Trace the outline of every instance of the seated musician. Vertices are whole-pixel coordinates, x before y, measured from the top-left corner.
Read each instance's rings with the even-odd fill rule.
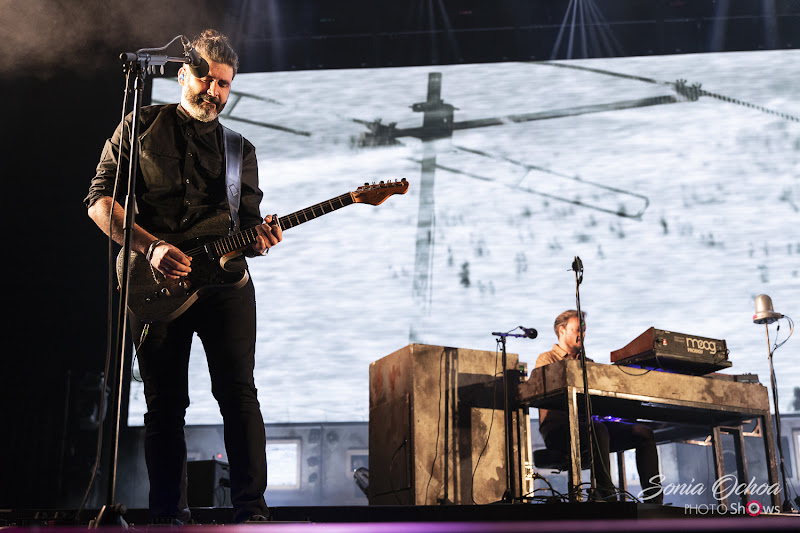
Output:
[[[645,425],[603,421],[593,421],[592,425],[596,438],[594,449],[595,476],[598,493],[596,498],[606,500],[616,500],[616,491],[609,474],[609,450],[635,449],[637,467],[641,482],[644,502],[661,504],[663,500],[660,488],[659,477],[658,454],[652,430]],[[558,339],[552,350],[539,355],[535,366],[538,367],[566,359],[579,359],[582,341],[585,330],[585,313],[582,313],[583,323],[583,335],[579,334],[578,311],[569,310],[560,314],[555,320],[554,329]],[[569,428],[567,414],[561,411],[539,409],[539,429],[547,448],[569,453]],[[582,454],[588,457],[588,425],[584,416],[579,423]]]

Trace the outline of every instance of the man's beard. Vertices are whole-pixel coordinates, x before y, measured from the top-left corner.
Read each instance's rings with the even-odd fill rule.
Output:
[[[217,118],[224,107],[219,98],[210,95],[206,93],[193,94],[188,86],[183,86],[183,104],[187,113],[193,118],[202,122],[210,122]],[[214,108],[208,108],[210,106],[202,105],[204,101],[214,104]]]

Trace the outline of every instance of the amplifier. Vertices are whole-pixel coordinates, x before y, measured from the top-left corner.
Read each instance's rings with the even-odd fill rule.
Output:
[[[230,469],[228,463],[216,460],[187,461],[187,475],[188,479],[187,496],[189,507],[232,507],[230,492]]]
[[[662,330],[651,327],[623,348],[611,352],[611,363],[620,365],[645,367],[693,375],[703,375],[732,366],[728,359],[728,350],[725,340],[715,339]]]

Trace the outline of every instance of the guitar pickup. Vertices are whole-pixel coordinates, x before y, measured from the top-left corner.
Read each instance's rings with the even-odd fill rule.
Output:
[[[216,252],[212,246],[213,243],[208,243],[203,246],[203,248],[210,261],[217,261],[220,257]]]

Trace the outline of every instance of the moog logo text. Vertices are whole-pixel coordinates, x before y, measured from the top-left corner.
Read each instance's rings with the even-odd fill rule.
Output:
[[[716,354],[716,342],[708,340],[686,337],[686,341],[687,351],[693,353],[702,354],[704,350],[709,352],[711,354]]]

